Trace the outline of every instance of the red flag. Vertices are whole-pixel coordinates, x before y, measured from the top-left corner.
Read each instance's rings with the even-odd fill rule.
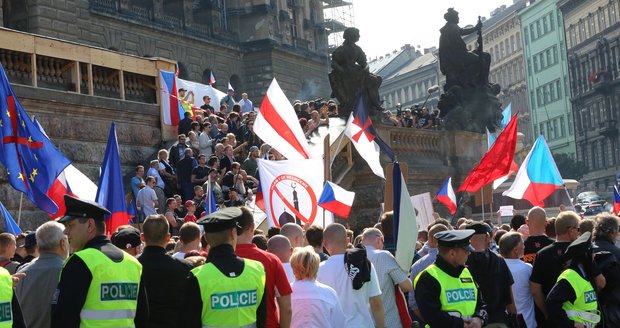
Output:
[[[476,192],[481,188],[497,179],[506,175],[510,172],[511,165],[513,161],[516,148],[517,134],[517,115],[514,115],[509,123],[501,134],[500,134],[491,148],[482,158],[479,164],[473,168],[458,191]]]

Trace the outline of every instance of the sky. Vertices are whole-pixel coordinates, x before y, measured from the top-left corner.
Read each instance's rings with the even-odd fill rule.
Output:
[[[398,49],[406,44],[410,44],[414,47],[421,46],[420,50],[438,45],[440,35],[439,30],[445,23],[443,16],[449,7],[453,7],[460,15],[460,26],[475,25],[479,16],[490,18],[490,11],[503,5],[510,6],[514,0],[350,0],[353,4],[355,26],[360,30],[360,40],[357,44],[361,47],[369,58],[379,57]]]

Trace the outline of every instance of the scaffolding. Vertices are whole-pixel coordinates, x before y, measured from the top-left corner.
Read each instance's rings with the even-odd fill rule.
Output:
[[[343,33],[346,28],[350,27],[354,27],[354,21],[353,2],[342,0],[323,0],[323,9],[324,19],[323,26],[326,30],[328,34],[328,43],[330,52],[343,43]]]

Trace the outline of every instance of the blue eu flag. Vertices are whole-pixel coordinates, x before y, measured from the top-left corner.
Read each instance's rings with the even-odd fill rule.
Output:
[[[58,207],[46,194],[60,173],[71,163],[36,126],[26,113],[16,97],[10,85],[3,67],[0,64],[0,135],[1,139],[0,148],[0,162],[6,167],[9,181],[12,187],[22,192],[40,209],[50,214],[54,214],[58,211]]]

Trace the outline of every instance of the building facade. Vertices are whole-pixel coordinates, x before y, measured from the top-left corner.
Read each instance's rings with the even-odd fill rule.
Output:
[[[431,110],[437,108],[440,93],[438,88],[433,89],[436,92],[428,92],[438,85],[438,59],[430,48],[426,53],[411,60],[400,68],[392,72],[384,80],[380,90],[381,99],[385,99],[387,104],[386,108],[395,110],[399,103],[402,109],[413,107],[415,105],[423,105]]]
[[[552,153],[564,153],[575,157],[575,148],[573,118],[571,109],[564,25],[562,14],[558,9],[556,0],[539,0],[531,3],[518,13],[521,23],[521,33],[523,37],[523,46],[526,63],[526,78],[530,104],[532,130],[534,135],[542,134],[546,139]]]
[[[2,26],[9,28],[144,57],[162,57],[179,62],[180,78],[207,83],[212,72],[215,76],[217,89],[225,90],[229,82],[239,92],[247,92],[258,105],[274,76],[290,99],[311,99],[329,95],[327,37],[323,16],[323,0],[253,0],[249,1],[201,0],[78,0],[56,1],[34,0],[0,0],[2,13]]]
[[[620,115],[618,108],[620,95],[620,68],[618,63],[620,59],[620,27],[618,23],[619,0],[594,0],[586,1],[560,0],[557,4],[563,15],[570,77],[570,90],[572,94],[572,112],[575,119],[575,135],[577,160],[587,165],[589,172],[581,180],[581,189],[608,192],[617,181],[617,175],[620,169],[618,126]]]

